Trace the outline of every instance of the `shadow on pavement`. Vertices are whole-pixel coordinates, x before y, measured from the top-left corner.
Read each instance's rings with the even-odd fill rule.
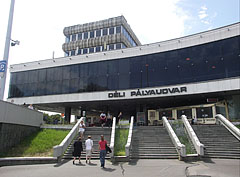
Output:
[[[102,170],[108,172],[112,172],[116,170],[117,169],[109,168],[102,168]]]
[[[75,163],[76,166],[87,166],[85,164],[81,163]]]
[[[89,166],[97,166],[97,164],[92,163],[88,163]]]
[[[54,167],[59,167],[66,163],[70,161],[71,160],[64,160],[66,159],[62,160],[62,161],[57,163],[57,164],[54,165]]]
[[[206,163],[211,163],[215,164],[214,160],[213,162],[211,158],[201,158],[201,162],[202,161]]]
[[[133,166],[137,165],[139,159],[131,159],[128,164]]]

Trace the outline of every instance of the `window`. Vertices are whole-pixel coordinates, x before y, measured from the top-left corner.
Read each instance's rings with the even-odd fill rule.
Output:
[[[116,29],[116,33],[121,33],[121,26],[117,26]]]
[[[77,55],[81,55],[82,53],[81,54],[82,50],[80,49],[78,49],[78,51]]]
[[[71,52],[71,56],[74,56],[75,54],[75,50],[72,50]]]
[[[78,33],[78,40],[82,40],[82,33]]]
[[[83,50],[83,54],[87,54],[88,52],[88,48],[84,48]]]
[[[92,48],[89,48],[89,53],[94,53],[94,47],[90,47]]]
[[[101,30],[102,29],[96,31],[96,37],[100,37],[101,35]]]
[[[94,38],[94,31],[91,31],[90,34],[90,38]]]
[[[112,28],[109,28],[109,34],[114,34],[114,27],[110,27]]]
[[[126,45],[122,43],[122,48],[126,48]]]
[[[67,35],[65,41],[66,43],[70,42],[70,37],[71,36]]]
[[[101,46],[97,46],[96,48],[96,52],[100,52],[101,50]]]
[[[108,29],[106,28],[104,29],[103,30],[103,36],[108,34]]]
[[[84,32],[84,39],[88,39],[88,32]]]
[[[121,49],[121,43],[117,43],[119,44],[116,44],[116,49]]]
[[[76,41],[76,34],[73,34],[72,37],[72,41]]]
[[[110,44],[109,46],[109,50],[114,50],[114,44]]]
[[[69,51],[65,51],[65,56],[69,56]]]

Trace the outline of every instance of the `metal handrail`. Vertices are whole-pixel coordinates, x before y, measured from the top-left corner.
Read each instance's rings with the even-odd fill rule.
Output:
[[[125,146],[125,153],[127,157],[130,155],[130,151],[132,136],[133,128],[134,116],[131,116],[131,119],[130,124],[128,137],[127,144]]]

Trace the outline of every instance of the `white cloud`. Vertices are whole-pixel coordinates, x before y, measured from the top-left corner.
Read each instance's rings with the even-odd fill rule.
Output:
[[[202,6],[200,11],[198,12],[198,16],[200,19],[204,19],[204,18],[208,17],[208,16],[207,12],[206,14],[207,8],[206,6]]]

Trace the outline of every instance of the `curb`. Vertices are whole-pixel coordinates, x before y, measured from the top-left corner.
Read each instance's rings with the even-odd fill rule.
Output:
[[[7,158],[0,158],[0,167],[3,166],[21,165],[25,165],[42,164],[53,164],[58,162],[57,159],[58,158],[52,157],[11,157]]]

